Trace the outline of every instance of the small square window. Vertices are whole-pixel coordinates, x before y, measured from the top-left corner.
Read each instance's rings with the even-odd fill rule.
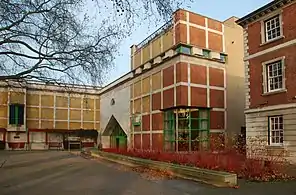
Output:
[[[265,42],[273,40],[281,36],[282,34],[281,24],[280,17],[281,16],[277,15],[273,17],[265,21],[264,20],[265,36]]]
[[[222,62],[226,62],[227,58],[228,57],[224,54],[220,54],[220,58]]]
[[[210,51],[208,50],[203,50],[203,56],[207,58],[210,58]]]
[[[176,49],[177,53],[191,54],[191,48],[183,46],[181,46]]]
[[[271,116],[273,117],[269,117],[269,144],[272,145],[279,145],[283,144],[284,139],[283,132],[284,129],[283,124],[283,116]]]

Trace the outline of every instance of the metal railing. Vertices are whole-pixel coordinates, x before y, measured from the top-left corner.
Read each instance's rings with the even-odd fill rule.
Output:
[[[164,34],[168,31],[169,28],[173,26],[173,19],[171,19],[171,20],[167,22],[153,33],[150,35],[140,43],[137,46],[137,50],[138,50],[142,48],[148,44],[157,37],[158,37]]]

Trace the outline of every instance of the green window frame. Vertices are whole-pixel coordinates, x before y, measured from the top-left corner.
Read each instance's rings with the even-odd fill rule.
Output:
[[[210,55],[211,51],[209,50],[203,49],[203,56],[207,58],[210,58],[211,54]]]
[[[175,109],[173,110],[169,110],[164,112],[164,150],[167,151],[195,151],[203,148],[203,149],[208,147],[209,140],[210,118],[210,114],[209,109]]]
[[[9,107],[9,124],[12,125],[21,126],[19,125],[24,125],[24,105],[22,104],[10,104]]]

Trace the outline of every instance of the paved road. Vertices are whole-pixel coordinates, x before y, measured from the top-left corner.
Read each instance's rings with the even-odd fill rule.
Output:
[[[217,188],[210,186],[193,182],[175,179],[171,180],[167,179],[155,180],[144,179],[139,173],[131,171],[95,160],[86,159],[68,152],[49,151],[43,152],[14,152],[0,151],[0,163],[7,160],[3,167],[0,170],[0,195],[36,195],[93,195],[154,195],[258,195],[277,195],[281,194],[288,195],[296,195],[296,182],[278,183],[241,183],[239,189],[233,189]]]

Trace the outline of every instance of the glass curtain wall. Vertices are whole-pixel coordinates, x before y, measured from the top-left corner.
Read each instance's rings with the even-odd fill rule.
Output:
[[[208,145],[209,135],[209,109],[175,109],[169,110],[164,112],[164,151],[195,151],[207,149]]]

